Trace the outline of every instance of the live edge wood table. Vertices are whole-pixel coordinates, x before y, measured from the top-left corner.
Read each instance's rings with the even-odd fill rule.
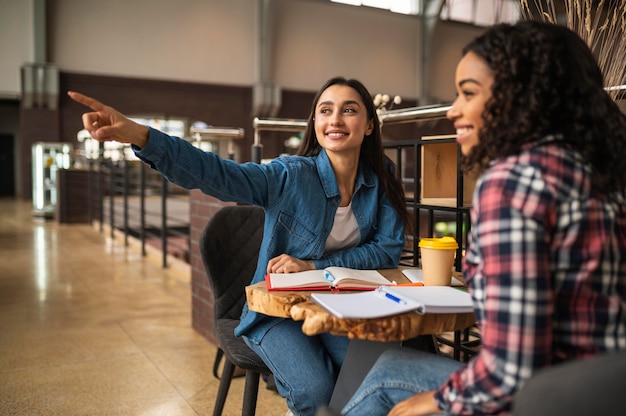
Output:
[[[308,291],[268,291],[264,281],[245,288],[249,310],[276,317],[289,318],[298,321],[303,321],[302,330],[306,335],[315,335],[327,332],[337,335],[344,335],[352,339],[329,406],[338,412],[352,395],[379,355],[388,348],[400,345],[429,350],[435,353],[433,335],[468,328],[475,323],[474,313],[452,314],[426,314],[408,313],[373,319],[344,319],[336,317],[312,301]],[[386,278],[399,284],[409,282],[401,272],[401,268],[379,270]],[[337,294],[350,293],[349,290]]]

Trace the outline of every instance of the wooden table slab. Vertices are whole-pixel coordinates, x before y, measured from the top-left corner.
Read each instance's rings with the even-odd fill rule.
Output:
[[[475,322],[474,313],[456,314],[429,314],[421,315],[414,312],[375,319],[347,319],[337,318],[309,299],[311,291],[268,291],[264,281],[253,285],[246,287],[248,306],[251,310],[271,316],[289,318],[303,322],[302,331],[308,335],[314,335],[326,332],[339,335],[346,335],[350,338],[385,342],[411,339],[421,335],[430,334],[440,334],[446,332],[463,329],[472,326]],[[378,270],[389,279],[398,283],[408,283],[400,269]],[[340,296],[344,293],[351,293],[348,291],[336,294]]]
[[[436,334],[467,328],[475,323],[474,313],[454,314],[427,314],[421,315],[414,312],[373,319],[345,319],[336,317],[312,301],[306,301],[294,305],[291,309],[291,319],[303,321],[302,332],[308,335],[314,335],[327,332],[337,335],[345,335],[352,339],[358,339],[383,342],[400,341],[411,339],[421,335]]]

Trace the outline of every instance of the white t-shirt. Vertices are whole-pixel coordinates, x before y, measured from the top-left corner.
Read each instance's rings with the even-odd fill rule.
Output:
[[[356,246],[360,240],[360,233],[357,222],[351,207],[351,203],[345,207],[338,207],[335,217],[334,224],[326,243],[325,248],[325,252],[337,251],[337,250],[349,248]]]

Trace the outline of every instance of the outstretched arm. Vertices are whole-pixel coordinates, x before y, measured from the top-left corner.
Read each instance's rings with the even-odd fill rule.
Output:
[[[145,147],[148,141],[148,127],[136,123],[126,117],[114,109],[92,98],[76,92],[69,91],[68,96],[75,101],[92,109],[94,111],[85,113],[82,117],[84,128],[90,133],[91,137],[99,141],[116,141],[124,143],[129,143],[141,148]]]

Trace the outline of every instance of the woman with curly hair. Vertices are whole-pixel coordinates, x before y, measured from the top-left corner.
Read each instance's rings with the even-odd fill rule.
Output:
[[[626,169],[626,117],[603,88],[603,77],[588,46],[572,31],[562,26],[538,22],[496,25],[467,45],[456,70],[455,83],[458,95],[447,115],[454,123],[466,168],[480,172],[471,207],[472,226],[463,265],[464,278],[473,299],[481,340],[481,350],[466,364],[429,353],[403,348],[391,349],[382,354],[342,413],[349,415],[421,415],[441,413],[459,415],[502,415],[511,413],[515,396],[523,384],[540,369],[626,348]]]

